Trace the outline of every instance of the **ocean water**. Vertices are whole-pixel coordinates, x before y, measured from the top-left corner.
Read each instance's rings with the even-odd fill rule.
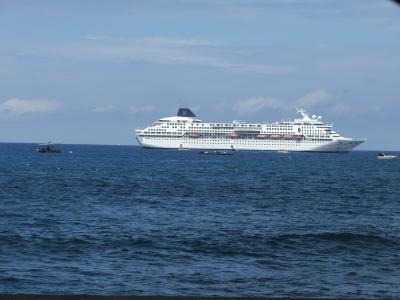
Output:
[[[400,161],[377,161],[375,152],[355,151],[347,154],[248,152],[237,152],[230,156],[203,156],[196,151],[146,150],[138,147],[63,145],[64,154],[39,154],[34,144],[0,144],[0,293],[92,294],[107,295],[157,295],[339,297],[400,297]]]

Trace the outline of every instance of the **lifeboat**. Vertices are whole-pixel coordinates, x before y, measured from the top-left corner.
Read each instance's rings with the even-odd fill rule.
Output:
[[[259,138],[267,138],[270,136],[266,134],[257,134],[256,137]]]
[[[283,136],[279,134],[273,134],[269,136],[271,137],[269,138],[277,139],[275,138],[280,138]]]
[[[287,134],[283,135],[283,138],[288,139],[294,139],[295,137],[295,135],[290,134]]]
[[[200,133],[196,132],[190,132],[187,134],[191,137],[199,137],[200,135]]]
[[[234,138],[240,136],[236,133],[227,133],[226,136],[229,137]]]

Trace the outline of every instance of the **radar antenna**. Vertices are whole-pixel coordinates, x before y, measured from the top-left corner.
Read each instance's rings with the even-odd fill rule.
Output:
[[[301,116],[302,118],[303,119],[298,119],[296,120],[306,121],[310,121],[312,120],[307,113],[303,108],[300,108],[296,107],[297,111],[297,114]]]
[[[297,108],[297,113],[303,117],[304,118],[308,118],[308,114],[307,114],[306,110],[305,110],[302,108]]]

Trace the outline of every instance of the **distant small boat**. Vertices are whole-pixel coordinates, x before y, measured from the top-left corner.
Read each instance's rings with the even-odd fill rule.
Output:
[[[61,153],[62,151],[61,149],[54,147],[52,142],[50,142],[46,144],[42,144],[41,143],[42,147],[37,149],[38,152],[43,153]]]
[[[177,149],[181,151],[190,150],[189,148],[186,148],[182,146],[184,145],[180,144],[179,148]]]
[[[200,151],[199,154],[206,155],[232,155],[233,153],[225,151],[218,151],[214,150],[216,151]]]
[[[278,153],[282,153],[286,154],[290,152],[289,151],[285,149],[282,149],[277,151]]]
[[[377,156],[377,159],[382,160],[391,160],[399,158],[396,156],[398,155],[387,155],[383,153],[379,153]]]

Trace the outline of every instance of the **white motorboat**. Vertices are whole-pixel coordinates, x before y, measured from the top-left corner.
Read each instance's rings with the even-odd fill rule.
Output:
[[[379,153],[377,156],[377,159],[382,160],[391,160],[396,159],[399,157],[396,155],[387,155],[383,153]]]

